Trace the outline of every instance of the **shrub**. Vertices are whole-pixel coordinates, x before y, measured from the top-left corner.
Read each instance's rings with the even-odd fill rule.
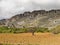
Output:
[[[6,27],[2,26],[4,27],[0,27],[0,33],[25,33],[32,32],[30,33],[39,32],[49,32],[48,28],[40,27],[36,27],[24,28],[10,28]]]
[[[54,34],[59,34],[60,32],[60,26],[59,25],[57,26],[56,27],[51,29],[50,32],[52,32]]]
[[[45,32],[49,32],[48,28],[38,27],[40,28],[37,28],[36,32],[40,32],[44,33]]]

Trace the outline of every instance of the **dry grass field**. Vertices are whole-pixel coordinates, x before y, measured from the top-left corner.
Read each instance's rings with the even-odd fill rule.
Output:
[[[56,34],[56,35],[49,33],[35,33],[34,37],[31,33],[26,33],[14,34],[6,34],[8,33],[4,34],[3,33],[1,34],[0,35],[0,43],[10,44],[19,45],[60,45],[60,34]]]

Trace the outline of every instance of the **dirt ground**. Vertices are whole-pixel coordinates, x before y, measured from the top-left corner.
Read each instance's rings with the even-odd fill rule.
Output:
[[[19,45],[19,44],[22,45],[60,45],[60,34],[56,34],[56,35],[49,33],[35,33],[34,37],[31,33],[26,33],[14,34],[4,33],[6,34],[1,33],[3,34],[0,34],[0,43],[10,44]]]

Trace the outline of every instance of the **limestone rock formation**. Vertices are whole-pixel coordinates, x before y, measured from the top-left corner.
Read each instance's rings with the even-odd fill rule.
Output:
[[[55,26],[60,25],[60,10],[52,10],[48,11],[42,10],[34,10],[36,11],[29,12],[25,12],[22,14],[18,14],[9,19],[6,19],[0,20],[0,26],[4,26],[13,27],[19,28],[28,27],[46,27],[51,28]]]

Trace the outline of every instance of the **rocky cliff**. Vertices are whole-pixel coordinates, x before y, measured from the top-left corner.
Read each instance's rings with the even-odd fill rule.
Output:
[[[50,28],[55,26],[60,25],[60,10],[52,10],[48,11],[42,10],[34,10],[36,11],[29,12],[25,12],[22,14],[18,14],[9,19],[6,19],[0,20],[0,26],[4,26],[13,27],[19,28],[28,27],[46,27]]]

